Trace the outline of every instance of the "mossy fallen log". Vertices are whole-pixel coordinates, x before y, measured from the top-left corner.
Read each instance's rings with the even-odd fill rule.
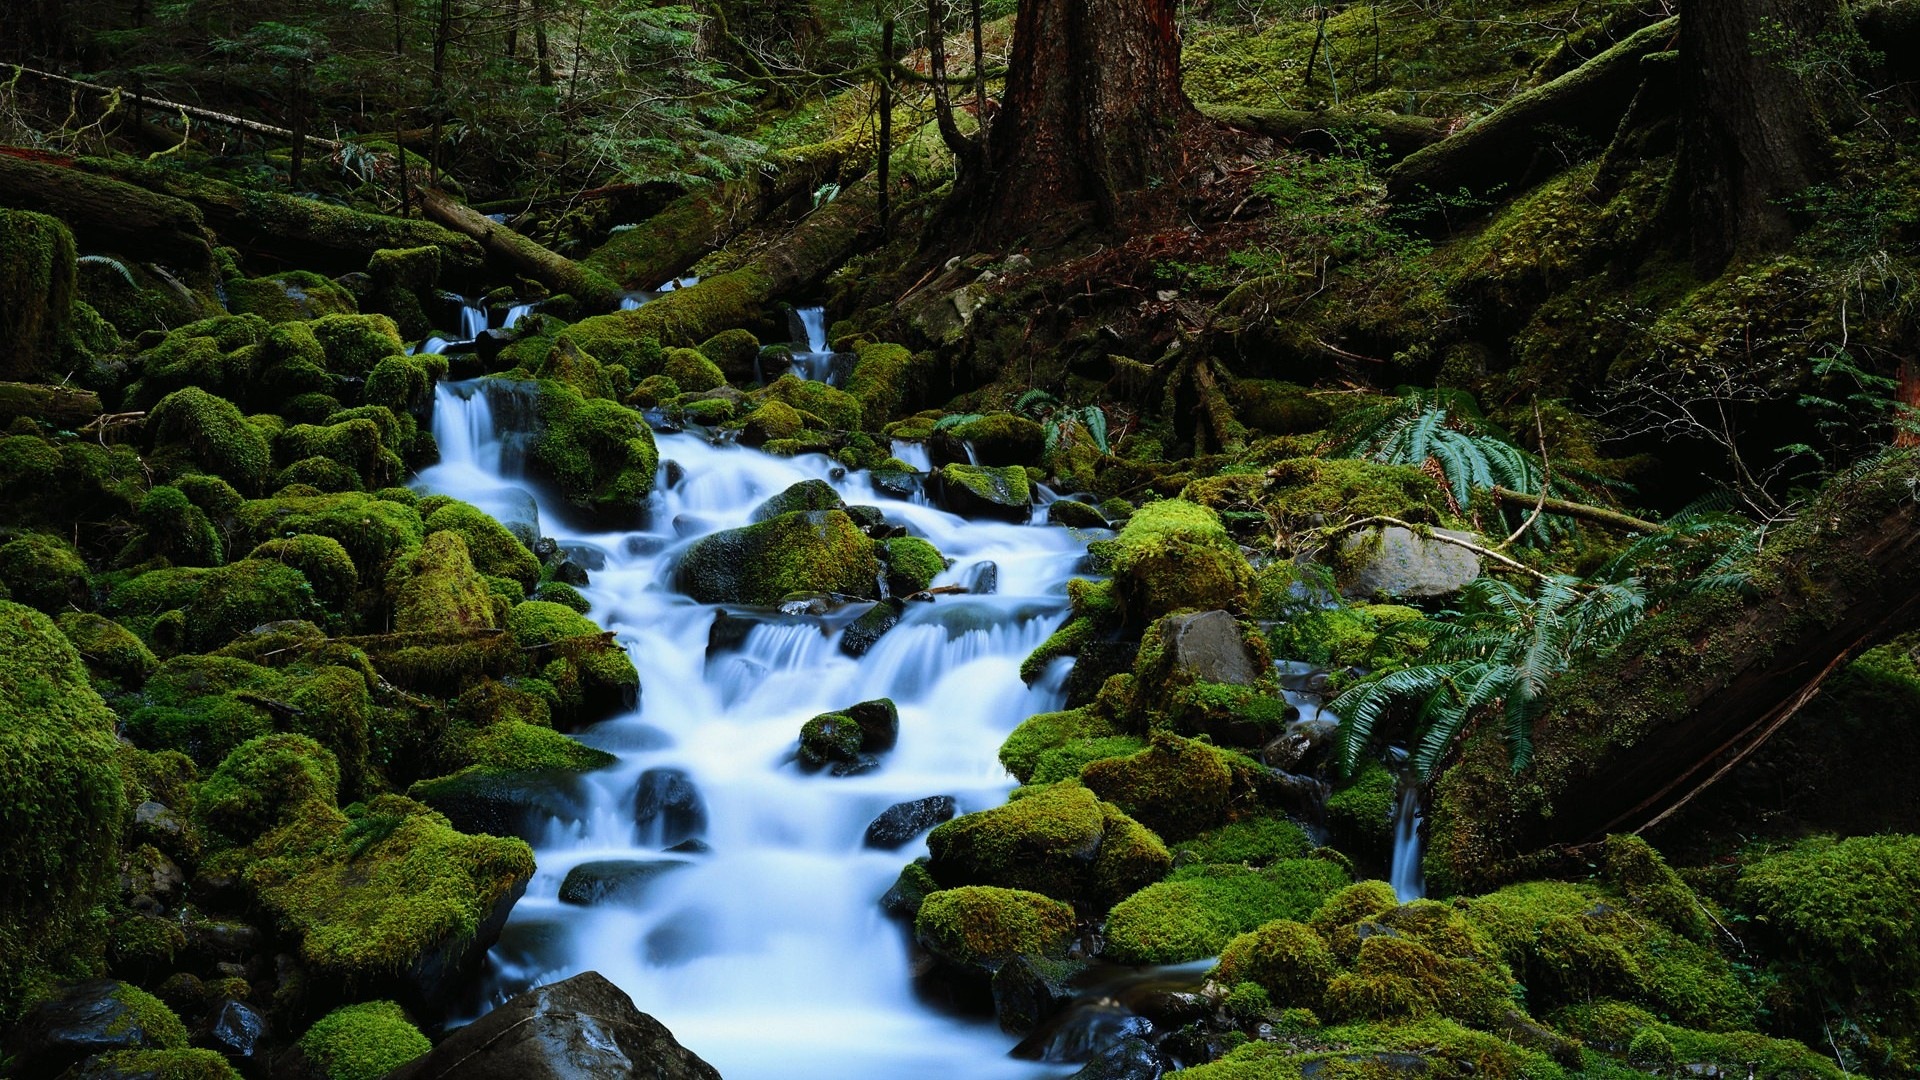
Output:
[[[79,426],[97,418],[103,410],[99,397],[95,392],[66,387],[16,382],[0,382],[0,421],[22,416],[38,418],[62,427]]]
[[[1266,109],[1201,104],[1200,111],[1213,120],[1287,143],[1295,148],[1326,152],[1363,143],[1370,147],[1383,147],[1391,160],[1398,160],[1444,139],[1447,125],[1438,119],[1382,112],[1355,113],[1342,110],[1315,111],[1278,108]]]
[[[1646,827],[1752,751],[1821,687],[1826,675],[1877,642],[1920,623],[1920,501],[1914,498],[1920,454],[1899,450],[1871,467],[1832,481],[1794,523],[1770,535],[1763,551],[1742,565],[1749,585],[1687,596],[1646,620],[1612,655],[1589,663],[1555,688],[1553,706],[1535,727],[1533,763],[1518,775],[1509,768],[1507,746],[1493,730],[1470,736],[1459,762],[1436,784],[1428,869],[1455,887],[1483,888],[1552,868],[1562,852],[1607,835]]]
[[[611,308],[618,302],[619,287],[613,280],[596,270],[563,257],[508,227],[498,223],[436,189],[422,188],[419,192],[423,211],[436,222],[476,243],[489,254],[557,293],[565,293],[591,308]]]
[[[1536,172],[1541,127],[1548,125],[1577,132],[1598,142],[1608,139],[1644,78],[1643,58],[1671,47],[1678,28],[1678,16],[1642,29],[1570,73],[1521,94],[1458,133],[1409,155],[1386,174],[1389,194],[1398,201],[1414,201],[1435,193],[1452,193],[1464,188],[1479,195],[1523,182]]]
[[[108,252],[159,262],[189,272],[210,270],[213,257],[202,214],[189,202],[78,168],[0,153],[0,205],[48,214],[66,223],[84,252]]]

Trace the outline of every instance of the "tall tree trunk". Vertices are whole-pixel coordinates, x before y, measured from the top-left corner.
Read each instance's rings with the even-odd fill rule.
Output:
[[[1781,199],[1807,186],[1819,172],[1823,154],[1820,117],[1802,81],[1784,68],[1784,60],[1809,46],[1820,32],[1831,29],[1841,17],[1835,0],[1699,0],[1687,8],[1681,22],[1681,67],[1685,107],[1682,125],[1682,178],[1686,186],[1696,269],[1713,274],[1736,253],[1764,249],[1785,239],[1792,227]]]
[[[1181,90],[1176,0],[1022,0],[1019,6],[1004,102],[990,130],[990,155],[995,168],[964,187],[955,200],[974,221],[978,240],[1001,241],[1060,226],[1079,207],[1087,210],[1102,229],[1167,215],[1185,165],[1185,137],[1204,121]]]
[[[532,10],[537,77],[539,85],[543,87],[553,87],[555,80],[555,75],[550,56],[547,28],[547,17],[550,0],[532,0]]]

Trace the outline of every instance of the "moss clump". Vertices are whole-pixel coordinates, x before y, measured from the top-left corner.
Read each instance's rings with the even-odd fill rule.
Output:
[[[831,485],[821,480],[808,480],[792,485],[758,505],[751,514],[750,520],[756,523],[771,520],[787,513],[846,510],[845,503]]]
[[[1308,528],[1317,522],[1347,520],[1378,516],[1390,516],[1417,523],[1448,524],[1456,520],[1447,508],[1445,491],[1430,476],[1412,466],[1389,466],[1359,459],[1333,458],[1298,458],[1281,461],[1269,469],[1269,504],[1291,528]]]
[[[438,532],[428,535],[420,548],[398,561],[387,582],[392,595],[393,624],[396,631],[407,632],[487,629],[494,627],[493,598],[485,582],[476,571],[460,533]]]
[[[1090,707],[1060,712],[1037,714],[1021,722],[1007,738],[999,750],[999,761],[1022,783],[1031,782],[1041,757],[1051,751],[1082,740],[1109,738],[1120,734],[1109,718]]]
[[[1038,422],[1009,413],[994,413],[968,420],[946,429],[942,434],[945,438],[971,447],[973,459],[982,464],[997,466],[1024,466],[1038,464],[1045,447],[1045,431]]]
[[[380,488],[396,482],[404,471],[404,464],[383,437],[381,425],[371,419],[358,418],[327,425],[297,424],[280,433],[274,441],[278,460],[285,462],[302,462],[317,458],[332,462],[348,471],[356,481],[353,490]]]
[[[1392,773],[1378,762],[1369,762],[1362,770],[1328,798],[1326,804],[1327,824],[1337,844],[1355,852],[1375,856],[1384,854],[1391,847],[1392,827],[1398,784]]]
[[[990,516],[1023,522],[1028,518],[1032,499],[1031,480],[1024,468],[1016,466],[998,467],[954,464],[941,467],[937,475],[948,509],[961,514]]]
[[[610,526],[635,522],[653,485],[659,458],[651,431],[639,414],[611,400],[586,398],[560,382],[544,381],[538,384],[537,410],[538,426],[532,449],[532,463],[538,472],[556,485],[570,506],[593,522]]]
[[[0,363],[0,379],[34,382],[42,370],[58,365],[66,340],[76,294],[76,254],[73,236],[63,223],[50,216],[15,210],[0,210],[0,340],[8,343],[8,358]]]
[[[863,410],[860,401],[849,393],[822,383],[803,380],[788,373],[755,395],[761,399],[781,402],[800,412],[818,417],[834,430],[857,431],[863,427]]]
[[[1298,824],[1281,817],[1259,817],[1231,823],[1201,834],[1172,848],[1176,859],[1182,863],[1266,865],[1281,860],[1297,859],[1309,853],[1314,847],[1312,840]]]
[[[65,1075],[77,1080],[122,1080],[129,1077],[139,1077],[143,1080],[240,1080],[240,1075],[219,1052],[205,1049],[178,1048],[159,1050],[119,1050],[98,1055],[80,1063]]]
[[[1336,670],[1358,667],[1376,671],[1404,665],[1424,642],[1396,636],[1382,636],[1392,627],[1424,618],[1422,611],[1398,605],[1359,605],[1321,609],[1292,615],[1268,636],[1275,656]]]
[[[726,385],[727,379],[720,367],[702,353],[692,349],[676,348],[667,350],[659,373],[674,380],[683,392],[694,393],[704,392]]]
[[[1201,741],[1155,732],[1148,748],[1132,756],[1091,762],[1081,772],[1081,780],[1095,795],[1112,802],[1163,837],[1178,842],[1225,823],[1235,788],[1235,763],[1231,756]]]
[[[932,375],[933,357],[926,353],[915,354],[901,345],[882,343],[862,343],[856,347],[857,360],[847,379],[846,389],[860,404],[863,418],[868,424],[877,426],[923,402],[925,381]]]
[[[1745,1031],[1707,1032],[1666,1023],[1640,1007],[1611,999],[1561,1008],[1553,1017],[1557,1027],[1582,1041],[1590,1050],[1625,1059],[1630,1066],[1662,1075],[1744,1075],[1759,1080],[1836,1080],[1858,1074],[1842,1071],[1826,1056],[1798,1042]]]
[[[914,920],[915,938],[932,953],[958,966],[995,968],[1015,956],[1063,957],[1074,932],[1075,920],[1071,906],[1033,892],[987,886],[968,886],[934,892],[925,898]]]
[[[1114,540],[1096,543],[1096,555],[1112,572],[1116,599],[1127,622],[1141,626],[1171,612],[1189,609],[1242,611],[1250,604],[1254,579],[1250,567],[1212,510],[1180,500],[1163,500],[1139,508]]]
[[[204,828],[235,843],[243,843],[288,821],[304,803],[316,800],[330,806],[336,801],[340,782],[339,766],[333,755],[308,736],[294,734],[275,734],[256,737],[229,753],[201,787],[195,805],[195,818]]]
[[[258,544],[274,538],[306,534],[328,537],[340,543],[351,557],[361,582],[382,581],[390,559],[419,545],[425,532],[419,515],[412,507],[359,492],[329,495],[283,496],[246,502],[235,514],[238,530],[249,544]]]
[[[680,587],[701,603],[771,604],[795,593],[836,593],[876,600],[880,570],[873,543],[844,511],[791,512],[761,523],[713,534],[696,542],[688,550],[675,574]]]
[[[519,895],[535,869],[531,851],[519,840],[460,834],[442,816],[399,796],[380,796],[351,818],[318,800],[306,802],[293,819],[254,844],[244,875],[265,909],[300,940],[299,954],[318,976],[358,984],[385,975],[402,974],[467,945],[501,906]]]
[[[1129,757],[1147,748],[1145,740],[1134,736],[1125,735],[1088,739],[1078,739],[1045,751],[1037,758],[1027,782],[1042,785],[1080,777],[1083,769],[1091,763],[1108,759]]]
[[[433,1043],[414,1026],[399,1005],[390,1001],[372,1001],[338,1008],[315,1023],[299,1041],[300,1050],[327,1080],[378,1080],[402,1065],[431,1051]]]
[[[769,399],[760,402],[746,418],[742,426],[742,441],[748,445],[758,445],[795,439],[805,430],[806,422],[800,411],[782,401]]]
[[[639,689],[639,676],[624,648],[607,640],[598,626],[571,608],[555,603],[533,600],[513,606],[506,622],[507,633],[521,650],[533,656],[543,678],[553,689],[556,718],[573,724],[601,719],[630,705]]]
[[[233,403],[191,385],[164,397],[149,412],[146,425],[149,452],[176,472],[195,468],[222,477],[241,490],[258,490],[272,462],[267,438],[245,418]]]
[[[1154,834],[1073,782],[1038,789],[999,808],[963,816],[936,827],[927,839],[933,857],[928,870],[944,885],[988,884],[1042,893],[1063,900],[1079,899],[1106,905],[1165,875],[1171,860]]]
[[[227,560],[222,537],[209,515],[178,487],[161,485],[151,489],[141,503],[136,516],[143,532],[135,542],[140,553],[163,558],[177,566],[217,566]],[[123,560],[134,552],[131,548]]]
[[[757,379],[756,363],[761,347],[759,340],[749,331],[737,328],[724,331],[708,339],[699,346],[699,351],[722,371],[727,381],[739,384],[749,384]]]
[[[1283,919],[1269,922],[1231,939],[1222,950],[1211,976],[1227,983],[1251,982],[1265,990],[1277,1006],[1319,1009],[1326,985],[1338,970],[1324,939],[1310,927],[1297,921]]]
[[[73,606],[91,607],[91,579],[85,562],[71,546],[58,537],[42,533],[26,533],[0,545],[0,585],[12,599],[51,614],[56,614]]]
[[[931,543],[916,537],[898,537],[884,541],[888,586],[891,595],[905,596],[925,590],[946,567],[946,560]]]
[[[473,765],[497,773],[554,770],[577,772],[601,768],[614,763],[616,759],[606,752],[594,749],[551,729],[520,720],[501,720],[482,729],[467,740],[464,752]]]
[[[78,653],[47,616],[16,603],[0,601],[0,949],[9,959],[0,966],[0,1016],[14,1016],[25,995],[44,982],[51,969],[62,968],[89,928],[90,912],[106,899],[112,886],[125,796],[116,761],[116,718],[92,687]]]
[[[357,314],[357,303],[347,290],[320,275],[304,271],[291,271],[270,277],[227,281],[226,286],[228,307],[234,314],[255,314],[275,323],[310,320],[328,315]]]
[[[300,571],[282,562],[265,559],[248,559],[209,571],[186,610],[188,645],[197,650],[211,649],[252,628],[270,622],[308,620],[323,615],[310,583]]]
[[[1757,1002],[1718,953],[1665,925],[1625,899],[1595,885],[1543,881],[1516,885],[1459,903],[1469,919],[1492,937],[1538,1008],[1608,997],[1640,1004],[1688,1027],[1733,1028],[1750,1024]]]
[[[56,624],[78,653],[97,683],[122,691],[137,690],[159,663],[154,655],[140,639],[122,625],[97,614],[68,611],[56,616]]]
[[[804,766],[816,769],[835,763],[852,763],[859,759],[865,737],[857,721],[843,713],[826,713],[814,717],[802,725],[799,742],[799,758]]]
[[[330,537],[307,534],[296,535],[265,541],[254,548],[247,559],[278,562],[298,570],[321,600],[336,610],[349,606],[359,584],[359,576],[350,555],[338,541]]]
[[[1180,963],[1218,954],[1233,938],[1275,920],[1302,920],[1312,914],[1331,893],[1350,882],[1345,870],[1321,858],[1282,861],[1261,871],[1233,865],[1191,867],[1176,872],[1170,880],[1150,885],[1114,906],[1108,920],[1106,955],[1123,963],[1150,964]]]

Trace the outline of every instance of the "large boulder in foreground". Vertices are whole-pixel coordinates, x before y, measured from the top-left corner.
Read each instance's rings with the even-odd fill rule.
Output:
[[[789,512],[762,523],[716,533],[690,546],[677,572],[677,585],[696,600],[705,603],[774,604],[789,595],[799,593],[839,593],[866,599],[878,599],[880,566],[873,543],[847,513],[839,510]]]
[[[650,1080],[721,1080],[717,1070],[680,1045],[661,1023],[637,1009],[625,993],[596,972],[589,972],[526,992],[452,1035],[431,1052],[390,1073],[387,1080],[572,1080],[577,1077],[616,1080],[629,1077]]]

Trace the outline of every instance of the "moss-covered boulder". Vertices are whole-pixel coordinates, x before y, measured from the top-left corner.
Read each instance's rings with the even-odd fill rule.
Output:
[[[958,968],[992,970],[1019,955],[1050,957],[1063,956],[1076,928],[1072,907],[1037,893],[989,886],[967,886],[935,892],[925,898],[914,920],[915,937],[928,951]]]
[[[0,380],[36,382],[43,369],[57,368],[66,342],[76,294],[76,254],[73,236],[59,219],[24,211],[0,209],[0,340],[7,343],[4,359],[0,359]]]
[[[737,328],[724,331],[708,339],[699,346],[699,351],[719,368],[728,382],[740,386],[752,384],[760,378],[755,364],[761,348],[759,340],[749,331]]]
[[[706,536],[690,546],[676,571],[676,584],[693,598],[704,603],[772,604],[789,595],[804,593],[836,593],[867,599],[878,599],[880,564],[872,542],[845,511],[790,512],[768,521]]]
[[[1333,956],[1321,934],[1298,920],[1276,919],[1232,939],[1220,953],[1213,974],[1225,983],[1251,982],[1265,989],[1275,1006],[1314,1009],[1323,1007],[1325,987],[1338,970]]]
[[[395,1069],[432,1050],[432,1042],[414,1026],[404,1010],[393,1001],[370,1001],[338,1008],[314,1023],[297,1043],[302,1054],[324,1080],[380,1080]]]
[[[280,562],[300,572],[321,602],[336,611],[349,610],[359,583],[359,573],[344,546],[331,537],[300,533],[267,541],[256,546],[248,555],[248,559]]]
[[[639,692],[639,677],[628,654],[593,622],[567,606],[546,601],[530,600],[512,607],[505,626],[515,645],[527,655],[554,692],[553,712],[556,722],[572,725],[589,723],[631,708]]]
[[[158,664],[156,657],[140,639],[124,626],[98,614],[66,610],[55,617],[56,625],[77,651],[97,685],[116,691],[138,690]]]
[[[54,970],[67,970],[77,949],[84,957],[93,909],[107,899],[113,884],[125,794],[116,762],[116,718],[90,684],[87,670],[70,642],[47,616],[22,605],[0,600],[0,936],[7,962],[0,965],[0,1016],[12,1017],[26,996],[42,988]]]
[[[284,496],[248,501],[234,513],[239,534],[246,544],[256,545],[275,538],[307,534],[332,538],[350,555],[361,582],[383,581],[389,560],[420,545],[425,531],[418,512],[410,506],[371,494],[349,493],[327,495]]]
[[[392,597],[393,623],[395,631],[406,632],[492,629],[494,625],[494,608],[492,594],[470,559],[465,541],[458,532],[444,531],[429,534],[421,546],[397,562],[387,581]]]
[[[583,397],[574,389],[557,381],[543,381],[537,385],[536,422],[530,462],[538,476],[551,482],[582,520],[597,527],[611,528],[636,525],[653,486],[659,459],[651,431],[641,415],[611,400]]]
[[[996,467],[952,464],[942,467],[936,474],[938,499],[947,510],[964,516],[985,517],[1020,523],[1026,522],[1031,517],[1032,489],[1030,479],[1024,468],[1017,466]]]
[[[817,512],[846,509],[846,504],[832,486],[823,480],[811,479],[794,484],[755,507],[750,516],[750,521],[756,523],[771,520],[784,514],[796,512]]]
[[[200,788],[195,803],[195,818],[206,831],[233,844],[243,844],[289,821],[310,801],[332,806],[339,795],[340,775],[336,758],[310,737],[296,734],[272,734],[251,739],[228,754]]]
[[[863,425],[863,410],[859,400],[847,392],[821,382],[807,381],[790,374],[782,376],[763,390],[756,392],[755,397],[760,400],[781,402],[800,412],[818,417],[836,431],[859,431]]]
[[[324,615],[310,583],[298,569],[277,560],[247,559],[210,571],[186,608],[187,643],[194,649],[211,649],[252,628],[271,622],[311,620]]]
[[[228,307],[235,314],[255,314],[275,323],[311,320],[328,315],[357,314],[358,308],[353,295],[341,286],[317,274],[305,271],[289,271],[272,277],[232,280],[226,283]]]
[[[102,1076],[100,1057],[161,1056],[185,1052],[189,1034],[177,1015],[152,993],[117,979],[94,979],[66,987],[35,1006],[9,1035],[10,1075],[26,1078],[62,1075]],[[225,1077],[232,1072],[202,1073],[197,1075]],[[194,1077],[194,1073],[173,1073],[177,1076]]]
[[[1369,859],[1385,858],[1391,846],[1398,782],[1392,772],[1377,762],[1370,761],[1356,774],[1343,780],[1326,800],[1325,809],[1328,828],[1334,843],[1342,849]]]
[[[1345,870],[1333,861],[1309,858],[1285,860],[1259,870],[1240,865],[1198,865],[1177,869],[1169,880],[1152,884],[1118,903],[1109,914],[1105,955],[1124,964],[1177,964],[1216,955],[1234,938],[1275,920],[1305,920],[1335,891],[1351,882]]]
[[[948,460],[964,461],[990,466],[1023,466],[1038,465],[1046,446],[1045,431],[1038,422],[1010,413],[995,413],[969,419],[939,431],[935,436],[936,445]]]
[[[1073,743],[1110,738],[1121,734],[1110,717],[1091,706],[1078,709],[1034,715],[1021,722],[1003,743],[998,756],[1002,765],[1023,783],[1030,782],[1043,756]]]
[[[299,955],[316,977],[358,993],[388,993],[417,1007],[440,1006],[472,977],[535,868],[530,849],[520,840],[461,834],[438,814],[399,796],[380,796],[348,816],[317,798],[301,805],[291,819],[257,841],[249,850],[242,875],[261,906],[298,945]]]
[[[860,402],[863,418],[869,426],[876,427],[924,403],[927,399],[928,383],[934,374],[935,361],[932,353],[913,353],[903,346],[889,343],[861,343],[855,347],[856,361],[846,380],[846,391]]]
[[[1254,577],[1246,559],[1211,509],[1180,500],[1165,500],[1147,504],[1135,512],[1115,539],[1096,542],[1093,549],[1097,558],[1112,574],[1116,599],[1127,622],[1142,626],[1166,614],[1185,609],[1244,612],[1255,596]]]
[[[149,412],[145,428],[148,451],[164,472],[204,471],[223,478],[242,491],[258,491],[273,462],[266,435],[247,420],[233,403],[192,385],[162,398]]]
[[[928,869],[935,879],[946,886],[985,884],[1042,893],[1057,899],[1109,904],[1164,876],[1171,860],[1157,837],[1077,783],[1067,782],[1036,790],[997,808],[960,817],[936,827],[927,838],[932,857]]]
[[[908,596],[926,590],[936,577],[946,569],[946,560],[932,544],[917,537],[896,537],[883,542],[889,593],[896,596]]]
[[[1197,740],[1156,732],[1149,747],[1131,756],[1094,761],[1081,770],[1080,779],[1094,793],[1116,805],[1166,839],[1181,841],[1225,823],[1236,798],[1250,796],[1252,788],[1251,774],[1259,768],[1253,762]]]
[[[13,600],[53,614],[75,607],[92,608],[92,583],[86,563],[69,543],[57,536],[43,533],[23,533],[0,544],[0,585]]]

